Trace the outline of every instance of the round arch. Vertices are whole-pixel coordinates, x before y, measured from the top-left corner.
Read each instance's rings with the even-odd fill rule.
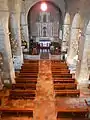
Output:
[[[87,65],[89,73],[90,75],[90,19],[89,21],[86,28],[85,39],[85,48],[87,52],[87,55],[86,53],[87,57]]]
[[[70,39],[70,26],[71,22],[70,18],[70,14],[67,12],[65,15],[63,29],[63,35],[62,48],[62,52],[68,52]]]
[[[70,43],[70,45],[69,54],[67,59],[68,63],[73,64],[74,64],[74,60],[76,65],[76,60],[73,59],[75,58],[76,59],[77,54],[78,50],[78,46],[79,36],[81,28],[81,24],[82,20],[81,22],[81,17],[79,13],[76,13],[73,19],[71,29]]]
[[[29,11],[33,6],[39,2],[43,2],[40,0],[34,0],[36,1],[30,0],[26,0],[28,1],[23,1],[23,6],[21,12],[25,12],[26,14],[27,17]],[[65,10],[65,1],[63,0],[46,0],[46,2],[52,2],[54,4],[61,10],[63,18],[64,18]]]

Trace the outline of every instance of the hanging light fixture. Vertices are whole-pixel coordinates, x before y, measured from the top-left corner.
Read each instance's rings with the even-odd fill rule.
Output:
[[[41,9],[42,11],[46,11],[47,9],[47,5],[44,1],[42,4],[41,2]]]

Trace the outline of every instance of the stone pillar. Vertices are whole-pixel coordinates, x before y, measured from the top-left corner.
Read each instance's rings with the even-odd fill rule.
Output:
[[[85,83],[87,84],[89,76],[88,72],[88,68],[87,57],[87,52],[88,48],[87,50],[88,46],[88,41],[87,40],[90,40],[86,38],[87,39],[85,39],[84,35],[82,35],[80,40],[79,43],[79,47],[78,60],[76,70],[76,78],[79,84],[84,84],[82,83],[86,84]],[[90,38],[90,36],[88,37],[89,38]]]
[[[79,13],[77,13],[74,18],[72,24],[71,30],[70,43],[70,47],[68,52],[67,63],[70,64],[75,64],[76,66],[76,61],[74,61],[74,59],[76,56],[78,52],[78,47],[79,35],[80,29],[81,25],[80,27],[81,21],[81,19]]]
[[[26,17],[27,13],[26,15],[23,11],[21,14],[21,34],[22,32],[21,36],[26,42],[27,40],[27,46],[28,44],[27,48],[28,46],[28,52],[29,50],[29,40],[28,29],[27,16]]]
[[[15,58],[14,62],[14,65],[15,69],[20,69],[23,62],[23,56],[21,44],[21,40],[20,27],[20,12],[15,11],[17,12],[12,12],[10,15],[10,27],[11,31],[10,31],[11,33],[11,37],[17,41],[18,45],[17,49],[14,55],[14,60]]]
[[[66,14],[63,27],[63,35],[62,48],[62,52],[66,52],[67,50],[68,48],[69,50],[69,46],[70,34],[70,17],[69,13],[66,13]]]
[[[15,83],[15,79],[14,81],[15,75],[14,68],[12,58],[11,49],[9,37],[8,24],[9,15],[8,10],[2,10],[0,13],[0,52],[2,53],[4,62],[3,67],[3,76],[2,76],[4,84],[5,83],[12,83],[10,82]]]
[[[86,30],[86,40],[85,41],[87,42],[87,46],[86,47],[87,48],[87,63],[88,63],[88,71],[90,76],[90,21],[89,22]],[[88,46],[88,47],[87,47]]]

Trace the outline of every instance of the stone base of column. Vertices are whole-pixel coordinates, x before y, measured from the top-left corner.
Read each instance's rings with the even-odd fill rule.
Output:
[[[67,60],[66,60],[68,65],[72,65],[73,63],[73,59],[71,59],[68,57],[67,56]]]
[[[23,54],[19,56],[14,55],[13,57],[14,61],[14,69],[21,69],[21,67],[23,63]]]
[[[83,82],[78,83],[78,87],[77,85],[78,89],[84,89],[82,90],[86,89],[84,90],[88,89],[89,82],[87,81]]]

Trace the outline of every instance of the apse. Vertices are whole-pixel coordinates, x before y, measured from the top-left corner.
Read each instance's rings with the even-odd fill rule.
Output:
[[[29,11],[28,16],[28,27],[29,35],[29,39],[33,38],[35,40],[33,41],[39,42],[39,40],[44,40],[42,39],[46,40],[48,39],[49,40],[56,40],[56,43],[59,38],[60,30],[61,28],[62,30],[62,14],[60,9],[54,4],[50,2],[40,2],[36,3]]]

